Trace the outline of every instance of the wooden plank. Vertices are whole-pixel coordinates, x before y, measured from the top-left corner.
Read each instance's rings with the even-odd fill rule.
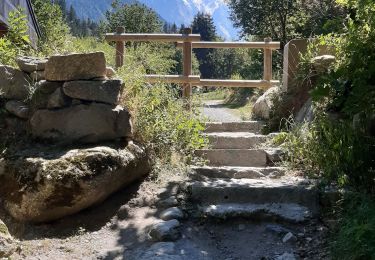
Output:
[[[192,74],[192,43],[187,41],[183,43],[183,74],[184,76],[188,76]],[[183,85],[183,97],[187,99],[191,98],[192,90],[191,84],[187,83]],[[189,28],[185,28],[184,31],[184,35],[191,35],[193,29]]]
[[[116,68],[119,68],[123,66],[124,62],[124,55],[125,49],[124,42],[120,41],[117,41],[116,44],[116,53],[115,57],[116,63]],[[125,28],[123,27],[118,27],[117,29],[117,33],[120,34],[124,33],[125,32]]]
[[[153,83],[161,83],[159,82],[166,83],[186,84],[199,84],[200,80],[200,76],[195,76],[189,75],[191,76],[175,75],[145,75],[144,77],[146,81],[146,82]]]
[[[280,42],[267,42],[269,43],[263,42],[192,42],[193,48],[245,48],[260,49],[265,48],[274,50],[279,49],[280,49]],[[180,48],[184,47],[182,42],[177,42],[176,47]]]
[[[270,81],[272,78],[272,50],[265,48],[264,49],[264,75],[263,79],[266,81]],[[271,38],[265,38],[265,43],[267,43],[271,42]]]
[[[200,35],[198,34],[188,34],[190,35],[182,34],[139,34],[135,33],[131,34],[123,34],[109,33],[104,37],[108,41],[125,41],[123,42],[130,41],[153,41],[172,42],[176,42],[181,41],[186,42],[199,41],[200,39]]]
[[[194,84],[195,86],[216,87],[229,87],[250,88],[257,88],[266,89],[272,86],[273,85],[279,84],[278,80],[267,81],[263,80],[226,80],[206,79],[201,79],[199,83],[200,84]]]

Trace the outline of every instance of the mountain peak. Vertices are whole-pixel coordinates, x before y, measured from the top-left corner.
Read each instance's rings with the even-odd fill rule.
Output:
[[[233,26],[233,24],[229,18],[230,12],[225,0],[137,0],[140,2],[153,9],[167,22],[171,23],[190,25],[196,13],[203,12],[212,15],[216,27],[219,34],[226,39],[229,40],[237,38],[238,32]],[[111,8],[111,4],[113,0],[66,0],[67,6],[72,5],[80,18],[89,18],[95,21],[98,21],[105,18],[104,17],[105,12]],[[134,0],[121,0],[122,3],[129,3],[134,2]]]

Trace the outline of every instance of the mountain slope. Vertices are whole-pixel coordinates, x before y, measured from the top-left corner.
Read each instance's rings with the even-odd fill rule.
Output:
[[[212,15],[219,34],[227,40],[237,38],[237,30],[233,28],[233,25],[229,18],[229,11],[228,7],[223,0],[137,0],[152,8],[167,22],[172,23],[190,25],[196,12],[204,12]],[[111,8],[111,4],[113,0],[66,0],[67,6],[69,8],[71,4],[75,9],[79,17],[84,18],[89,18],[95,21],[103,19],[106,11]],[[122,3],[127,3],[134,2],[134,0],[121,0]]]

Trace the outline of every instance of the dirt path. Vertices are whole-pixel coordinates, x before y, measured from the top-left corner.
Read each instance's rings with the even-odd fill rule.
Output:
[[[240,117],[237,115],[235,115],[231,109],[226,108],[223,104],[223,100],[208,100],[203,102],[202,113],[205,116],[211,121],[223,122],[238,121],[242,121]]]

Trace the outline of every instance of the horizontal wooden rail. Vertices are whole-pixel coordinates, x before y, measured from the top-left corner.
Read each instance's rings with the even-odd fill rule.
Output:
[[[187,84],[199,84],[200,82],[200,76],[196,76],[190,75],[191,76],[175,75],[145,75],[144,77],[146,81],[146,82],[153,83],[157,83],[161,82],[166,83]]]
[[[279,81],[275,80],[270,81],[260,80],[227,80],[207,79],[201,79],[199,83],[200,84],[195,84],[195,86],[216,87],[229,87],[250,88],[257,88],[266,89],[270,87],[279,83]]]
[[[127,34],[122,33],[118,34],[119,33],[107,33],[105,37],[106,41],[120,41],[124,42],[129,41],[152,41],[173,42],[187,42],[200,41],[200,35],[198,34],[147,34],[125,33]]]
[[[280,42],[192,42],[192,48],[243,48],[262,49],[280,49]],[[176,47],[180,48],[184,47],[182,42],[177,42]]]
[[[175,75],[145,75],[144,78],[146,82],[151,83],[161,83],[159,82],[165,83],[186,84],[190,84],[194,86],[217,87],[228,87],[251,88],[259,88],[266,89],[270,87],[279,83],[278,80],[267,81],[263,80],[228,80],[206,79],[200,79],[200,76],[195,76],[189,75],[191,76]]]

